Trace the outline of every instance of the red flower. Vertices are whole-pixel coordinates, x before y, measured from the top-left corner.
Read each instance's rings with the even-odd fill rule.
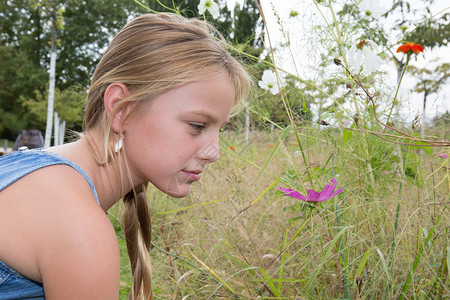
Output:
[[[410,51],[411,51],[417,54],[420,52],[423,52],[424,49],[423,48],[421,45],[413,43],[414,42],[407,42],[407,43],[402,45],[398,47],[397,52],[400,52],[407,53]]]

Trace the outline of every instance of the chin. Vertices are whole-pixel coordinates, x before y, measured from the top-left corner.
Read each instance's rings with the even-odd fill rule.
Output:
[[[191,187],[191,183],[189,182],[181,182],[179,181],[175,178],[174,178],[168,182],[160,183],[152,183],[155,187],[164,193],[172,197],[177,198],[182,198],[186,196],[190,193]]]
[[[177,198],[182,198],[188,195],[190,191],[184,193],[176,192],[167,192],[163,191],[167,194],[172,197]]]
[[[178,186],[177,188],[165,189],[160,190],[162,191],[168,195],[175,198],[182,198],[186,196],[190,193],[190,186],[182,185],[184,186]]]

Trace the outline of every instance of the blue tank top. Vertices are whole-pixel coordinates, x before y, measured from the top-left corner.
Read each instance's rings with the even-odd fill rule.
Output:
[[[44,167],[62,164],[70,166],[81,174],[89,184],[96,201],[99,203],[97,193],[91,180],[82,168],[71,161],[57,154],[39,149],[28,150],[15,152],[0,157],[0,191],[7,187],[16,181],[30,173]],[[23,276],[0,260],[0,300],[7,299],[45,299],[43,287],[42,283],[31,280]]]

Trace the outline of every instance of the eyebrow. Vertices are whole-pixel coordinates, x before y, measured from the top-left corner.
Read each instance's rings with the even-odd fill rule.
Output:
[[[193,110],[188,112],[191,114],[193,114],[201,116],[206,118],[208,121],[212,122],[219,123],[219,121],[216,117],[212,115],[208,112],[203,110]],[[227,120],[228,122],[228,119]]]

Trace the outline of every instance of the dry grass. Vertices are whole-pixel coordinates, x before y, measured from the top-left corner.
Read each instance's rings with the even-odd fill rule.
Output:
[[[297,188],[302,192],[313,185],[307,181],[307,169],[292,135],[288,135],[276,152],[272,153],[282,132],[254,133],[249,144],[242,141],[243,137],[230,132],[222,136],[222,157],[216,164],[211,165],[200,183],[194,185],[191,195],[183,199],[172,199],[155,190],[149,191],[149,201],[153,217],[153,248],[150,253],[154,270],[153,285],[157,299],[378,299],[399,297],[405,282],[412,269],[415,257],[420,253],[420,259],[405,294],[408,299],[444,299],[450,297],[445,259],[449,254],[449,218],[445,203],[449,201],[449,177],[436,187],[449,171],[442,168],[437,170],[443,159],[427,154],[405,156],[406,168],[416,176],[384,174],[395,166],[396,158],[390,157],[394,146],[367,137],[358,137],[346,144],[339,140],[339,132],[311,130],[301,136],[314,189],[320,190],[334,175],[345,192],[317,207],[311,207],[278,192],[278,186]],[[122,234],[118,228],[118,234],[123,252],[123,298],[127,297],[130,275]],[[375,184],[371,185],[363,149],[368,140]],[[425,240],[441,214],[441,219],[427,244]],[[271,161],[259,177],[260,170],[271,156]],[[111,214],[120,214],[119,206]],[[408,154],[411,150],[403,149],[401,154]],[[397,218],[396,213],[398,205],[400,209]],[[277,180],[276,184],[265,192]]]

